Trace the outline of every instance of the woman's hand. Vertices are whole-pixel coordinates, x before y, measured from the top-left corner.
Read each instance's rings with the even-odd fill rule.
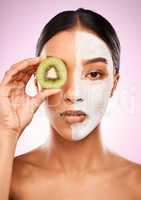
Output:
[[[36,71],[39,64],[42,60],[41,57],[34,57],[36,58],[31,58],[23,60],[17,63],[12,65],[8,71],[7,70],[5,74],[2,81],[0,83],[0,130],[2,129],[7,131],[7,129],[10,134],[11,132],[11,137],[16,136],[18,139],[22,132],[25,128],[32,120],[34,114],[46,97],[56,93],[60,91],[61,90],[53,89],[48,89],[41,91],[36,95],[33,97],[27,95],[25,91],[26,87],[27,84],[33,73]]]

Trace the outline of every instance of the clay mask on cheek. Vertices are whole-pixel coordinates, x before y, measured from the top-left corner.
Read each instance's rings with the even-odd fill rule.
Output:
[[[94,35],[93,33],[89,33],[84,31],[77,31],[75,37],[75,51],[76,59],[74,76],[75,96],[76,96],[83,99],[83,102],[78,102],[73,105],[74,106],[74,110],[80,110],[85,112],[88,116],[84,121],[79,123],[75,123],[71,125],[72,135],[72,139],[74,140],[78,140],[82,139],[92,132],[96,127],[99,123],[106,110],[107,105],[110,94],[113,84],[113,63],[110,51],[104,41],[99,38],[99,37]],[[81,74],[83,66],[82,65],[82,60],[85,59],[97,58],[98,57],[102,57],[106,59],[107,61],[107,66],[108,76],[105,78],[100,80],[81,79],[82,75]]]

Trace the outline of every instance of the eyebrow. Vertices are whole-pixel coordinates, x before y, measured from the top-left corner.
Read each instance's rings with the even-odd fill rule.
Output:
[[[83,65],[85,65],[98,62],[105,62],[103,63],[107,64],[107,59],[106,59],[102,57],[98,57],[96,58],[92,58],[87,60],[83,60],[82,64],[83,62]]]

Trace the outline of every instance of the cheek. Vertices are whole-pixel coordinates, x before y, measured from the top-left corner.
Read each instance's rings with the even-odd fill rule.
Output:
[[[106,85],[107,84],[100,83],[102,84],[98,84],[94,86],[91,90],[91,99],[90,101],[88,100],[89,103],[91,108],[95,110],[97,112],[99,112],[104,109],[107,104],[109,95],[109,91]]]
[[[84,101],[85,99],[85,105],[89,111],[90,113],[93,110],[97,112],[99,112],[105,108],[107,104],[110,94],[111,89],[111,85],[110,80],[103,80],[95,82],[90,81],[86,80],[83,84],[81,91],[81,96],[82,94]]]
[[[61,92],[57,93],[59,94],[55,94],[48,97],[46,101],[48,106],[49,107],[54,108],[62,104],[63,95],[62,97],[63,93]]]

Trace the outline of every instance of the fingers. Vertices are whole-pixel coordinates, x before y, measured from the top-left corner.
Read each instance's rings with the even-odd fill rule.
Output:
[[[19,86],[22,82],[24,87],[22,88],[25,88],[27,83],[33,74],[37,69],[38,65],[36,66],[33,67],[35,68],[27,68],[29,69],[24,71],[17,73],[19,74],[14,75],[9,82],[9,84],[14,83],[12,82],[17,82],[17,83]]]
[[[32,101],[33,111],[34,112],[38,109],[41,104],[45,99],[45,98],[49,96],[57,93],[61,91],[61,89],[47,89],[45,90],[38,93],[40,94],[35,95],[37,96],[32,97]]]
[[[36,58],[31,58],[23,60],[17,63],[12,65],[10,69],[7,71],[6,72],[4,77],[2,81],[3,84],[7,84],[11,83],[11,82],[16,80],[18,81],[23,80],[25,84],[27,80],[28,81],[34,71],[36,71],[37,67],[42,60],[42,58],[40,57],[34,57]]]

